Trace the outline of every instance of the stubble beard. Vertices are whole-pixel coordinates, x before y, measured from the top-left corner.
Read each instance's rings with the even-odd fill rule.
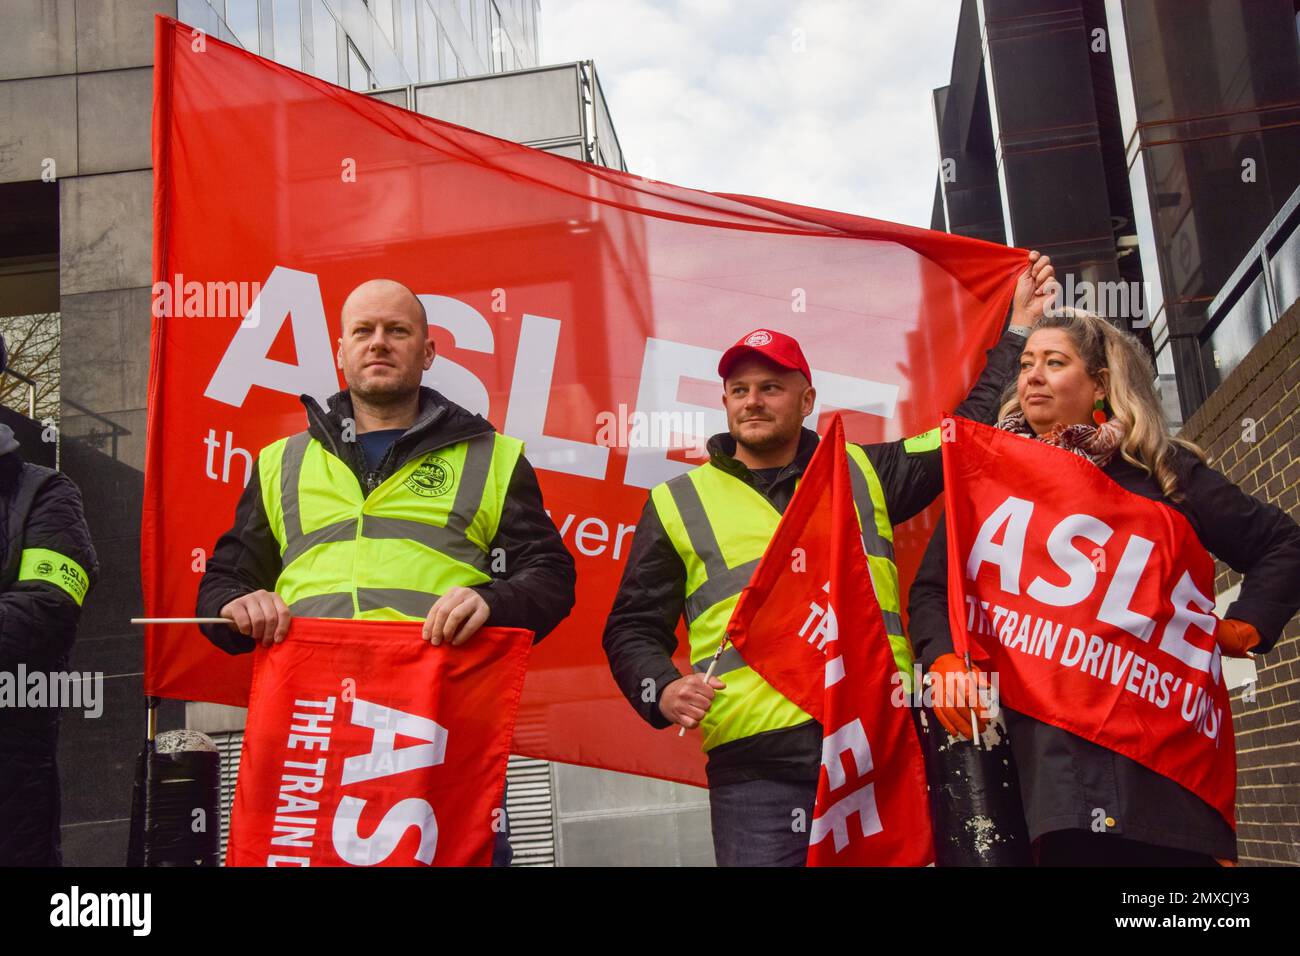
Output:
[[[418,379],[414,383],[403,381],[360,383],[348,386],[354,398],[373,409],[384,409],[401,405],[411,400],[412,396],[418,394],[420,383]]]
[[[793,434],[780,431],[774,431],[762,438],[757,440],[748,439],[741,436],[739,426],[728,429],[737,445],[756,455],[760,455],[783,446],[791,440]]]

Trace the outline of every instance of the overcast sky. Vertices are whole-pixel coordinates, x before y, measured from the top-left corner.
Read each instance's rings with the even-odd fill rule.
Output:
[[[660,180],[706,190],[750,194],[929,227],[937,161],[931,102],[932,88],[948,83],[960,0],[541,0],[542,62],[594,59],[630,171]]]

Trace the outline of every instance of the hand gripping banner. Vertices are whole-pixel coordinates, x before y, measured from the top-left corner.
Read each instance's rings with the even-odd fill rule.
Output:
[[[934,857],[922,753],[908,706],[898,706],[900,679],[874,590],[855,510],[842,421],[837,415],[813,456],[749,585],[744,589],[728,627],[729,636],[744,658],[769,684],[821,723],[824,735],[822,761],[813,818],[808,824],[810,866],[926,866]]]
[[[496,834],[504,825],[502,801],[510,742],[532,640],[530,631],[488,627],[476,632],[464,645],[434,647],[420,637],[420,623],[332,620],[297,618],[283,643],[255,651],[252,688],[228,843],[227,866],[458,866],[490,864]]]
[[[1216,809],[1235,827],[1235,749],[1230,706],[1215,635],[1214,563],[1184,516],[1169,506],[1125,490],[1092,463],[1065,450],[962,419],[955,419],[943,449],[948,540],[950,626],[958,656],[969,646],[973,661],[996,675],[1000,699],[1008,707],[1109,748],[1179,783]]]
[[[850,439],[866,442],[919,435],[964,398],[998,336],[1026,252],[941,233],[762,199],[689,190],[529,148],[394,107],[263,59],[164,17],[157,19],[154,75],[154,306],[142,552],[145,613],[162,617],[191,613],[205,557],[232,523],[235,505],[259,448],[306,427],[299,393],[322,400],[341,387],[334,361],[342,301],[357,284],[378,276],[401,280],[423,298],[438,354],[424,382],[525,443],[551,515],[578,564],[577,604],[570,618],[536,647],[525,686],[513,748],[521,754],[702,784],[704,764],[697,739],[651,731],[622,699],[599,642],[649,488],[702,462],[697,448],[726,426],[716,368],[722,352],[746,332],[765,325],[797,336],[813,368],[819,402],[808,425],[839,408]],[[153,627],[146,635],[146,694],[240,705],[247,702],[251,660],[216,650],[193,629]],[[904,588],[938,511],[916,518],[895,540]],[[683,632],[678,665],[690,672]]]

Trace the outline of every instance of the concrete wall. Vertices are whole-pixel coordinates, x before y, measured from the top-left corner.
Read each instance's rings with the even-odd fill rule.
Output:
[[[554,763],[552,771],[556,827],[556,863],[561,866],[714,866],[707,790],[613,772]]]
[[[6,0],[4,29],[0,31],[0,182],[38,181],[51,170],[59,199],[59,287],[62,328],[62,467],[81,487],[102,571],[101,580],[87,600],[70,668],[103,673],[105,706],[101,717],[89,720],[78,710],[65,711],[59,755],[63,782],[63,835],[65,862],[76,865],[121,865],[125,860],[133,765],[144,732],[141,633],[126,622],[140,610],[139,529],[149,356],[151,223],[150,118],[154,13],[176,14],[176,3],[139,0]],[[163,728],[183,725],[180,704],[167,704],[162,715]],[[115,456],[109,434],[119,431]]]

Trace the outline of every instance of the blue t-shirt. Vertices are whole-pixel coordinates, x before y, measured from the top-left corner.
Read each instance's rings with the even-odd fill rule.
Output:
[[[372,471],[376,470],[391,446],[406,430],[401,428],[370,431],[358,434],[368,470]]]

